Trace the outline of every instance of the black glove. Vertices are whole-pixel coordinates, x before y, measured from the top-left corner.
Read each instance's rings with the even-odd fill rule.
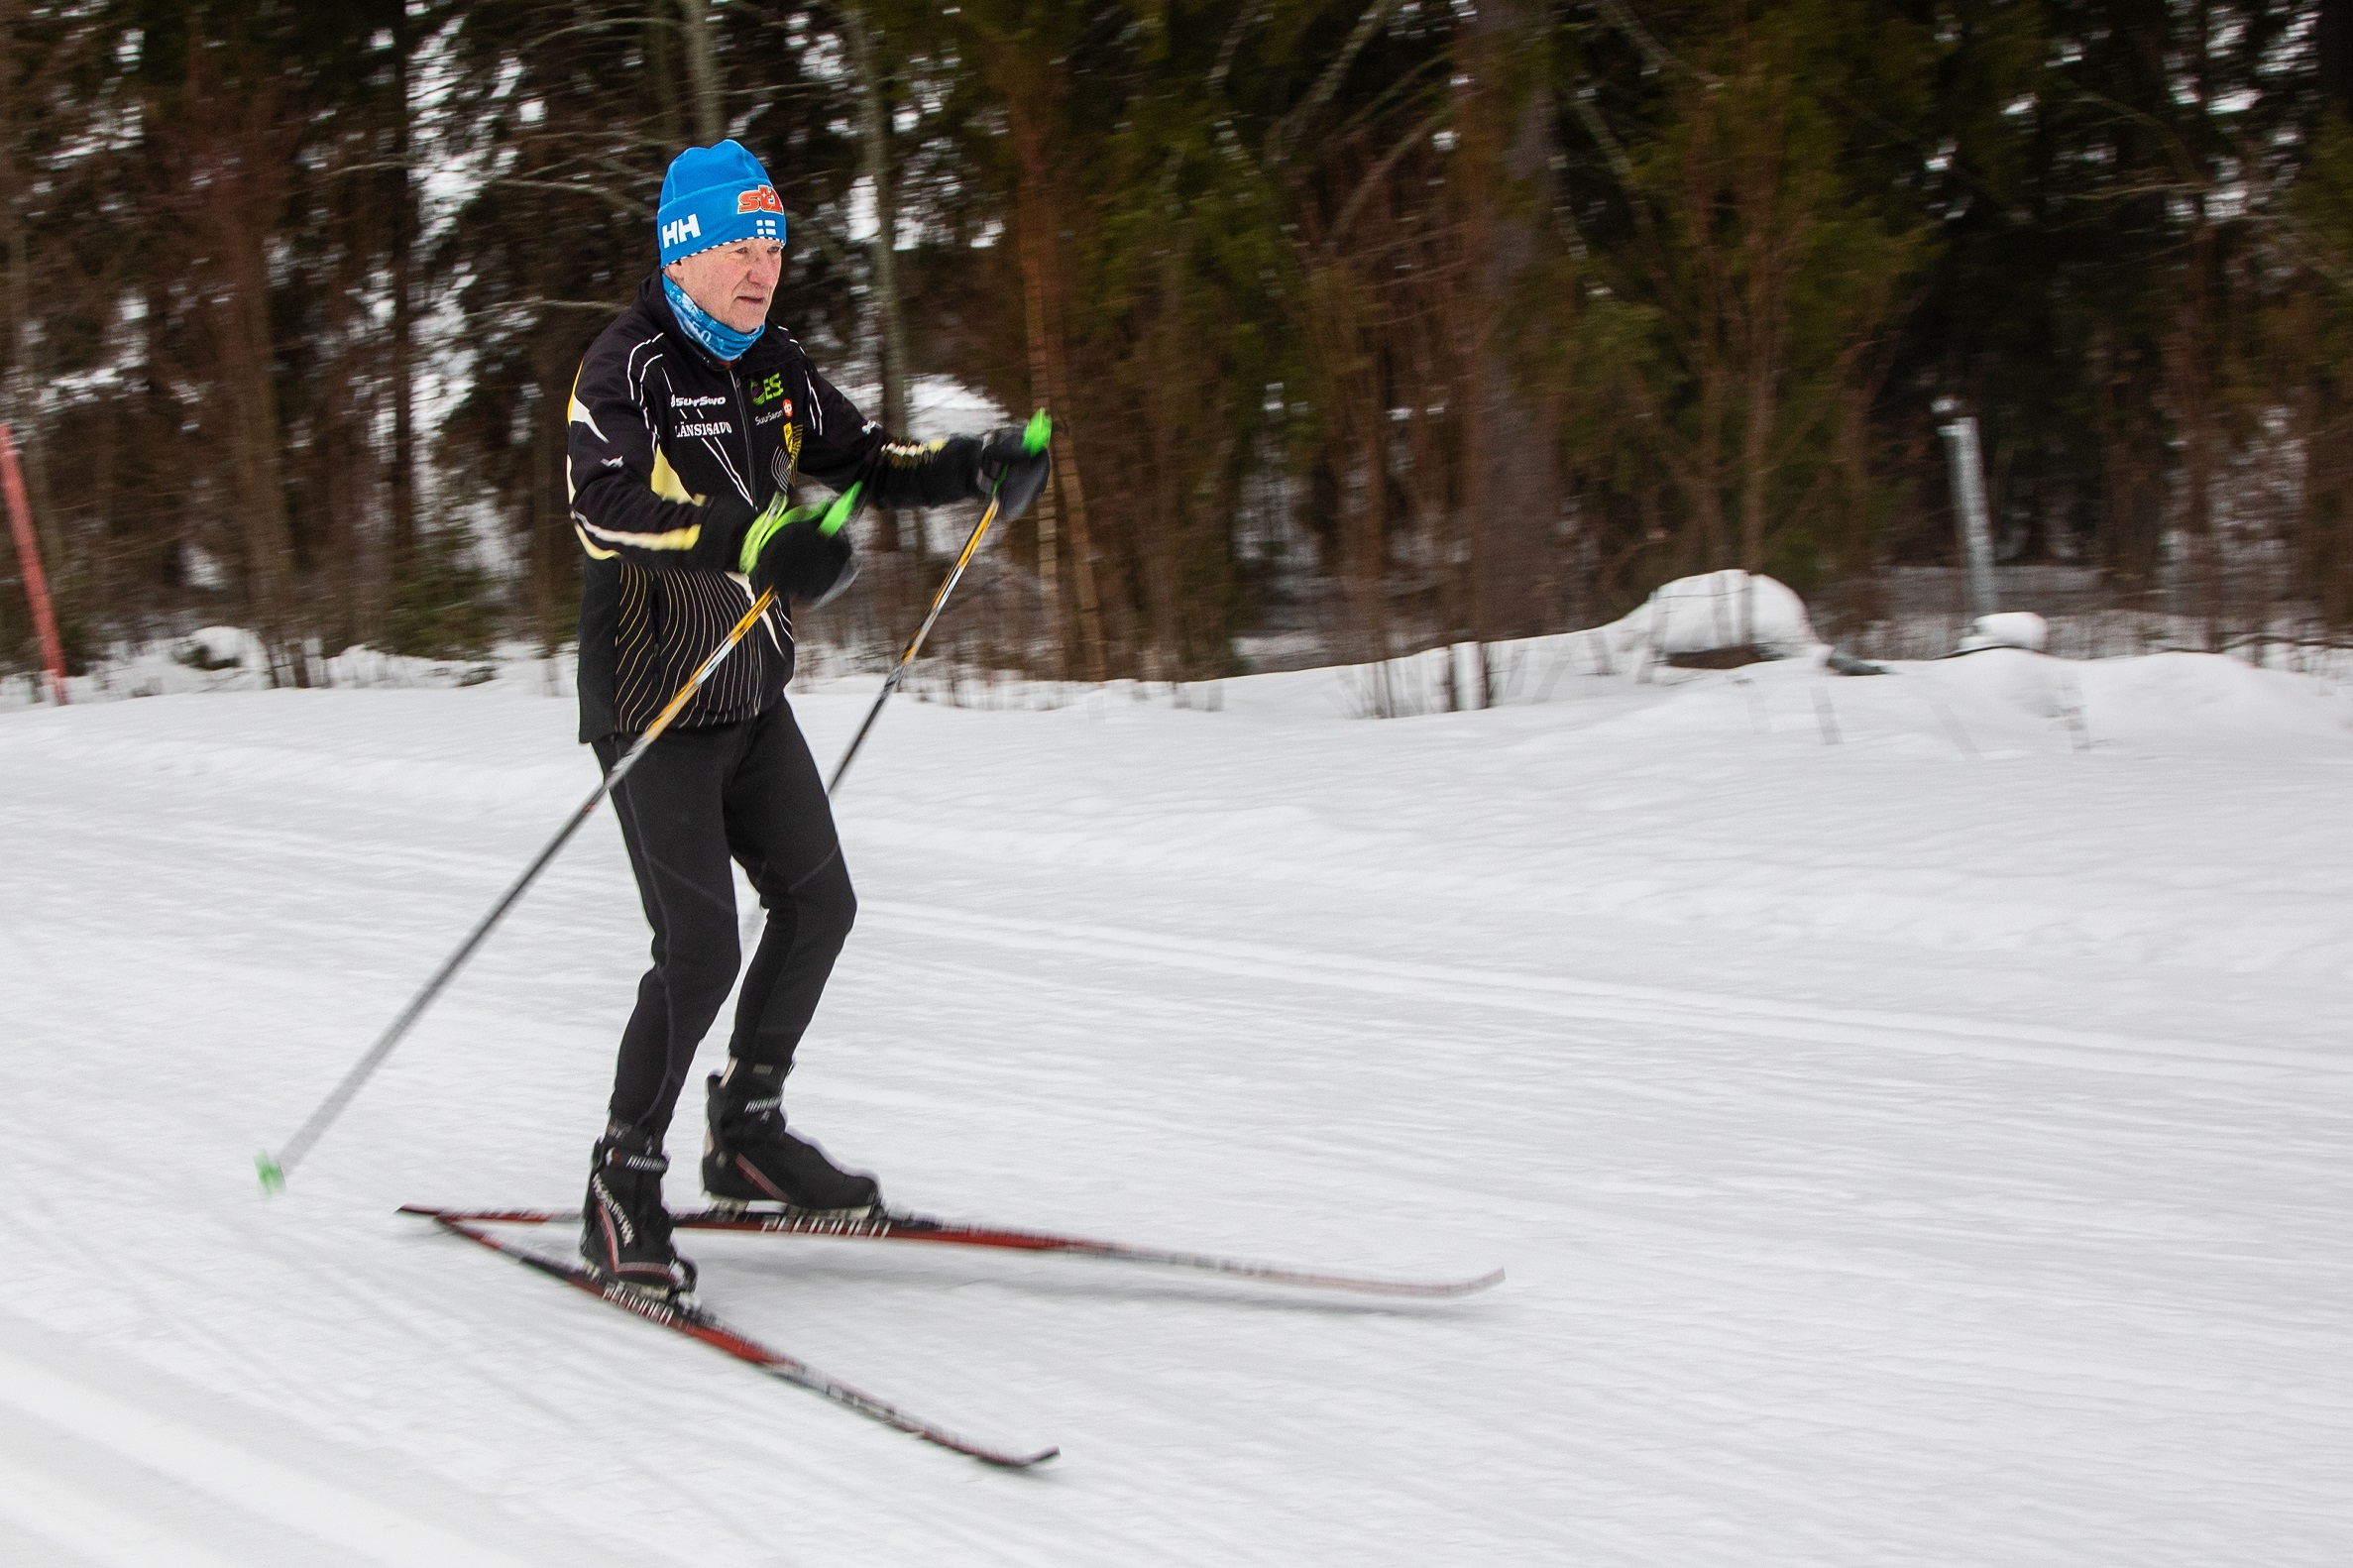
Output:
[[[829,507],[811,505],[788,510],[781,495],[753,519],[746,531],[738,562],[756,593],[770,592],[806,601],[812,608],[826,604],[847,589],[857,576],[850,541],[843,524],[855,508],[858,487],[854,485]]]
[[[983,439],[979,462],[980,499],[995,498],[999,504],[1001,520],[1010,521],[1024,514],[1035,503],[1048,481],[1052,463],[1042,433],[1034,437],[1021,428],[1007,427],[990,433]],[[1034,452],[1028,443],[1034,439],[1039,443]]]

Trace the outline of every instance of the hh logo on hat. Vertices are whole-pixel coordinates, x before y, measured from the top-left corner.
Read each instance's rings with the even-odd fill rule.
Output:
[[[763,211],[781,214],[784,210],[778,195],[771,184],[763,184],[755,188],[742,191],[737,197],[736,211],[739,215]]]
[[[666,247],[675,247],[689,239],[701,237],[701,229],[698,216],[692,213],[661,226],[661,242]]]

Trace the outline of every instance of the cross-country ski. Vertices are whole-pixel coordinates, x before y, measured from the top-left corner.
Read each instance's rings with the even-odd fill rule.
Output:
[[[945,1221],[917,1214],[892,1212],[848,1216],[715,1208],[671,1214],[673,1229],[896,1241],[1016,1251],[1067,1253],[1153,1267],[1188,1270],[1296,1288],[1392,1296],[1440,1298],[1467,1295],[1501,1284],[1505,1270],[1456,1279],[1401,1279],[1358,1275],[1036,1231]],[[580,1212],[536,1209],[448,1209],[405,1204],[401,1211],[456,1225],[510,1224],[578,1224]]]
[[[552,1258],[504,1240],[462,1217],[436,1213],[430,1217],[442,1228],[642,1319],[708,1345],[788,1383],[891,1427],[947,1449],[1002,1468],[1023,1469],[1056,1457],[1059,1449],[1013,1450],[961,1436],[891,1401],[872,1396],[733,1329],[701,1305],[662,1297],[602,1279],[578,1263]]]

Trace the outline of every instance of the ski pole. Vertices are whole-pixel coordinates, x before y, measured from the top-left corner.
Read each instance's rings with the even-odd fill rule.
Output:
[[[255,1161],[265,1192],[282,1191],[286,1177],[494,929],[608,794],[612,793],[777,598],[773,589],[760,593],[731,629],[535,857],[276,1156],[265,1150]],[[818,525],[824,533],[837,533],[854,511],[860,487],[853,485],[833,503]]]
[[[826,785],[829,797],[835,792],[893,693],[904,680],[950,597],[998,513],[1001,498],[992,492],[991,500],[954,564],[932,600],[929,612],[889,673],[871,708]],[[1053,424],[1045,409],[1037,410],[1023,428],[1024,450],[1034,455],[1046,449]]]

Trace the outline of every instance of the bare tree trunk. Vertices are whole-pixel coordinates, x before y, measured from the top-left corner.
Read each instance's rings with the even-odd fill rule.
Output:
[[[1017,195],[1018,242],[1024,293],[1026,337],[1033,401],[1049,398],[1050,374],[1045,346],[1044,267],[1035,259],[1037,221],[1032,215],[1027,183]],[[1045,633],[1055,652],[1051,675],[1061,676],[1064,668],[1062,601],[1058,572],[1058,509],[1056,488],[1050,484],[1041,495],[1036,512],[1037,566]]]
[[[1686,223],[1694,256],[1693,270],[1698,283],[1697,307],[1691,334],[1693,370],[1699,388],[1697,440],[1684,470],[1686,502],[1698,546],[1695,557],[1683,563],[1685,571],[1713,570],[1722,564],[1726,545],[1723,511],[1722,438],[1729,400],[1725,325],[1728,288],[1723,245],[1712,222],[1717,176],[1713,117],[1702,116],[1692,126],[1686,188]]]
[[[417,511],[414,422],[414,347],[415,327],[413,258],[416,224],[416,188],[408,166],[411,155],[410,54],[414,40],[404,5],[394,22],[393,76],[394,111],[392,145],[394,201],[391,227],[391,284],[392,292],[390,394],[392,400],[392,444],[390,465],[390,548],[385,579],[393,584],[404,583],[415,565]],[[366,616],[371,633],[382,630],[385,608],[380,591]]]
[[[651,14],[642,19],[641,38],[656,106],[651,127],[662,151],[672,154],[686,143],[685,121],[682,115],[678,76],[679,29],[666,14]]]
[[[2303,454],[2297,491],[2294,560],[2300,579],[2311,594],[2322,636],[2340,637],[2353,622],[2353,464],[2337,365],[2326,349],[2322,304],[2314,289],[2330,286],[2308,279],[2298,285],[2280,337],[2296,368],[2297,393],[2290,405],[2295,419],[2290,431],[2295,448]]]
[[[861,168],[872,187],[876,222],[872,281],[878,339],[883,427],[904,438],[909,432],[907,338],[896,272],[896,208],[889,150],[889,107],[878,68],[863,5],[852,3],[842,9],[854,68],[860,85]],[[902,543],[896,515],[882,512],[879,536],[883,549],[898,549]],[[922,542],[919,528],[914,544],[920,560]]]
[[[279,94],[267,78],[243,80],[232,88],[218,79],[203,50],[191,50],[186,93],[203,180],[195,191],[196,215],[216,275],[212,312],[218,383],[223,390],[233,492],[253,629],[268,652],[272,684],[306,684],[307,672],[294,637],[291,598],[291,553],[274,374],[269,242],[283,213],[289,171],[282,160],[287,141],[277,122]]]
[[[2159,581],[2163,500],[2159,482],[2145,456],[2162,437],[2138,395],[2147,374],[2134,353],[2117,348],[2113,329],[2103,324],[2093,331],[2090,356],[2095,371],[2093,412],[2101,452],[2105,497],[2103,565],[2121,576],[2137,602]]]
[[[2317,0],[2314,36],[2317,57],[2318,84],[2327,104],[2341,113],[2353,113],[2353,0]]]
[[[1064,300],[1058,257],[1060,242],[1056,163],[1047,143],[1052,131],[1041,117],[1059,108],[1064,96],[1059,63],[1044,59],[1045,45],[1032,33],[998,34],[976,28],[982,67],[1005,107],[1017,169],[1016,217],[1033,398],[1057,414],[1053,436],[1055,479],[1039,508],[1040,576],[1046,593],[1048,628],[1059,650],[1064,640],[1052,569],[1055,522],[1067,524],[1072,586],[1087,673],[1091,679],[1104,680],[1107,670],[1082,470],[1070,425]]]
[[[1056,477],[1066,513],[1072,584],[1087,677],[1098,682],[1107,678],[1107,662],[1098,608],[1081,468],[1070,431],[1063,291],[1057,257],[1059,230],[1053,193],[1053,173],[1044,144],[1044,133],[1023,98],[1008,94],[1009,119],[1021,168],[1017,205],[1033,391],[1045,407],[1066,411],[1056,422],[1053,439]],[[1042,577],[1049,554],[1047,513],[1041,512]],[[1060,621],[1051,598],[1052,578],[1046,577],[1050,593],[1049,609],[1059,641]]]
[[[315,504],[324,511],[324,576],[332,603],[331,617],[321,616],[317,624],[324,652],[331,657],[362,621],[361,601],[372,596],[360,564],[364,553],[360,520],[369,514],[363,477],[376,463],[365,434],[369,422],[359,392],[362,378],[335,368],[325,376],[307,466],[315,476]],[[366,265],[336,270],[322,307],[325,342],[337,345],[346,364],[352,358],[350,329],[358,291],[349,273]]]
[[[1175,319],[1181,308],[1180,280],[1174,250],[1164,248],[1162,255],[1161,297],[1147,339],[1154,369],[1140,392],[1145,442],[1151,454],[1152,505],[1143,546],[1143,584],[1148,625],[1141,675],[1146,679],[1176,679],[1182,660],[1179,553],[1187,489],[1179,446],[1185,419],[1176,404],[1190,388],[1186,351]]]
[[[555,557],[558,537],[555,497],[563,492],[557,470],[565,463],[566,428],[559,426],[551,429],[559,410],[567,406],[566,399],[543,394],[530,431],[529,482],[523,559],[528,588],[530,617],[542,658],[552,659],[560,639],[555,621],[554,599]],[[546,385],[542,364],[542,388]]]
[[[716,60],[706,0],[678,0],[686,66],[693,96],[698,141],[705,146],[714,145],[726,136],[727,128],[719,72]]]
[[[1548,608],[1535,603],[1560,504],[1554,434],[1542,403],[1526,391],[1513,352],[1517,337],[1509,326],[1542,260],[1551,207],[1549,188],[1555,136],[1551,100],[1540,71],[1547,12],[1533,0],[1483,0],[1461,27],[1461,63],[1468,81],[1462,157],[1474,172],[1470,231],[1476,324],[1470,417],[1466,419],[1466,491],[1472,516],[1471,635],[1481,640],[1537,630]]]
[[[1759,134],[1744,135],[1736,154],[1736,203],[1739,211],[1746,286],[1737,292],[1732,336],[1739,369],[1742,403],[1739,565],[1751,572],[1763,571],[1767,552],[1767,508],[1773,470],[1772,449],[1787,370],[1785,351],[1795,275],[1812,228],[1812,201],[1803,193],[1784,193],[1781,150],[1786,119],[1779,97],[1786,86],[1749,73],[1749,81],[1770,100]]]
[[[1363,392],[1357,401],[1364,479],[1355,522],[1349,573],[1364,660],[1385,660],[1389,654],[1386,614],[1388,554],[1387,550],[1389,417],[1378,366],[1368,368]]]
[[[2214,462],[2218,440],[2209,358],[2215,347],[2208,318],[2214,235],[2201,210],[2193,218],[2185,276],[2165,349],[2167,392],[2182,452],[2182,535],[2188,558],[2183,562],[2182,586],[2188,594],[2181,607],[2201,623],[2201,644],[2209,651],[2218,651],[2222,640],[2223,602],[2218,539],[2214,521]]]
[[[910,411],[907,402],[908,357],[906,330],[896,273],[896,203],[889,149],[890,111],[885,82],[876,64],[863,5],[851,4],[843,12],[860,86],[862,172],[873,186],[877,227],[874,255],[874,286],[881,347],[881,369],[884,426],[895,433],[905,434]]]
[[[220,227],[236,231],[228,238],[228,297],[217,306],[222,322],[223,373],[234,428],[231,444],[248,590],[256,629],[272,659],[272,683],[305,684],[299,653],[291,650],[290,547],[282,480],[280,432],[273,386],[274,354],[269,321],[269,271],[263,230],[227,218]]]
[[[1714,219],[1721,177],[1719,126],[1711,106],[1692,117],[1685,182],[1685,226],[1693,253],[1699,298],[1691,333],[1693,368],[1699,388],[1699,427],[1684,486],[1698,548],[1681,566],[1687,572],[1713,570],[1724,564],[1729,548],[1724,513],[1724,437],[1731,399],[1730,319],[1736,307],[1726,249]]]

